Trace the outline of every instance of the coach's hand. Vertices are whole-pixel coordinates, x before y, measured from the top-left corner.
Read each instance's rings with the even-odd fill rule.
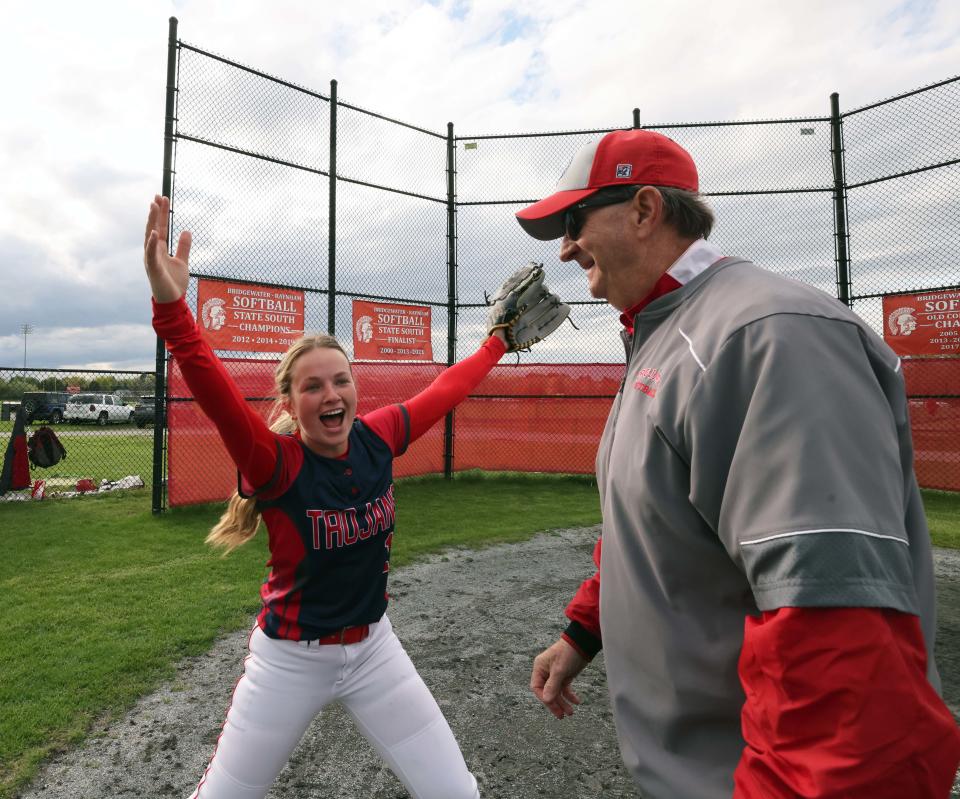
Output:
[[[144,248],[144,263],[154,299],[162,303],[175,301],[185,294],[189,279],[188,259],[192,240],[190,231],[184,231],[180,234],[175,256],[171,257],[167,251],[168,224],[170,203],[168,197],[157,195],[151,204],[146,226]]]
[[[563,639],[559,640],[537,656],[534,661],[530,685],[531,690],[555,717],[561,719],[574,713],[574,705],[580,704],[581,700],[570,687],[572,680],[585,668],[589,661],[581,655]]]

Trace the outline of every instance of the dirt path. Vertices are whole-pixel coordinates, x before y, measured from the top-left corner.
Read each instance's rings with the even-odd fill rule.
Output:
[[[527,689],[532,658],[555,638],[563,624],[562,609],[589,568],[596,527],[545,534],[525,543],[473,552],[454,552],[396,572],[392,577],[390,616],[401,638],[447,716],[486,799],[637,799],[638,795],[621,763],[609,712],[601,657],[579,678],[578,689],[584,701],[573,718],[558,722],[537,704]],[[142,700],[129,714],[78,749],[50,763],[20,799],[100,799],[116,797],[187,797],[210,757],[245,651],[247,634],[243,631],[221,640],[208,654],[181,664],[176,681]],[[404,799],[406,793],[339,709],[333,708],[316,719],[272,790],[268,799]],[[946,696],[955,715],[960,714],[960,552],[936,552],[940,602],[938,655]]]

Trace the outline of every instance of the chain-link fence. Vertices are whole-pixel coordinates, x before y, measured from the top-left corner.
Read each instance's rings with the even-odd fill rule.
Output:
[[[691,152],[718,220],[712,239],[725,253],[747,256],[769,269],[816,286],[842,299],[882,333],[881,297],[893,293],[960,286],[960,265],[949,256],[959,232],[956,131],[958,78],[843,114],[835,94],[825,115],[800,119],[684,124],[642,124],[636,109],[618,124],[596,130],[527,134],[462,134],[450,125],[444,134],[385,117],[339,99],[335,80],[326,95],[306,89],[178,41],[171,29],[166,189],[173,199],[172,237],[189,228],[195,240],[188,300],[201,317],[204,284],[212,281],[270,291],[292,291],[300,329],[333,332],[357,361],[354,302],[407,303],[430,310],[431,363],[357,363],[360,411],[407,398],[429,382],[438,367],[471,353],[485,337],[484,295],[521,262],[550,262],[550,286],[573,305],[579,332],[563,327],[522,362],[499,365],[442,430],[436,430],[398,463],[398,474],[471,468],[590,472],[600,429],[623,366],[617,314],[590,298],[577,265],[557,264],[556,242],[535,242],[513,220],[515,210],[549,193],[562,167],[583,143],[619,126],[663,131]],[[904,362],[914,407],[919,472],[929,486],[960,489],[960,452],[952,434],[960,393],[955,357]],[[175,367],[170,379],[169,500],[173,505],[224,497],[236,479],[217,437],[193,403]],[[220,354],[248,400],[268,414],[277,354],[221,340]]]
[[[623,351],[618,314],[605,303],[592,300],[579,265],[557,262],[558,242],[535,242],[512,219],[518,209],[552,192],[559,173],[581,145],[607,130],[528,135],[482,135],[459,138],[457,151],[458,275],[461,302],[458,335],[464,353],[477,345],[484,334],[482,296],[496,274],[531,258],[549,264],[549,286],[574,306],[573,317],[579,330],[563,326],[529,356],[540,363],[516,368],[502,365],[457,412],[456,466],[544,471],[593,472],[595,452],[610,404],[622,377]],[[719,221],[711,240],[729,254],[744,254],[774,270],[835,292],[834,243],[832,233],[830,119],[826,118],[755,123],[717,123],[698,125],[641,125],[672,137],[691,153],[698,167],[702,191],[709,196]],[[465,449],[464,434],[472,441],[493,441],[493,446]]]
[[[960,236],[958,78],[842,114],[836,94],[822,116],[798,119],[648,125],[635,108],[598,130],[521,134],[437,132],[386,117],[340,99],[336,80],[321,94],[182,42],[171,20],[163,191],[173,199],[172,239],[188,228],[194,235],[188,300],[247,399],[266,415],[273,403],[272,374],[283,346],[297,330],[333,332],[356,364],[361,412],[418,392],[444,365],[473,352],[485,335],[484,294],[528,259],[550,263],[549,285],[573,305],[578,332],[564,326],[519,363],[507,362],[497,367],[465,404],[397,463],[398,474],[478,468],[590,472],[600,428],[623,369],[617,314],[589,297],[579,267],[557,263],[557,245],[527,238],[512,217],[517,209],[549,193],[563,167],[581,144],[620,126],[663,131],[691,152],[718,220],[712,239],[725,253],[748,257],[771,270],[812,284],[848,303],[879,332],[883,332],[883,295],[960,287],[960,264],[953,256]],[[169,409],[168,430],[159,424],[152,443],[154,507],[223,498],[236,481],[225,450],[158,341],[156,391]],[[960,449],[954,433],[960,413],[960,360],[947,353],[938,358],[905,358],[904,369],[913,401],[918,470],[925,485],[960,490]],[[360,357],[358,308],[360,302],[425,309],[429,316],[419,361],[375,362]],[[284,314],[247,314],[250,322],[224,327],[217,290],[265,298]]]
[[[49,467],[29,460],[30,484],[40,481],[35,490],[36,495],[55,496],[81,491],[105,491],[125,489],[151,489],[153,478],[153,466],[155,459],[153,429],[158,410],[162,420],[162,407],[156,408],[155,373],[122,371],[33,369],[0,367],[0,453],[5,453],[12,435],[22,426],[25,439],[29,443],[37,429],[46,425],[53,430],[66,451],[66,457]],[[27,492],[9,492],[2,499],[26,498]]]
[[[895,333],[883,313],[883,298],[892,295],[942,292],[945,297],[960,284],[960,192],[960,78],[954,78],[845,113],[842,118],[845,159],[845,185],[850,258],[849,291],[851,307],[880,332]],[[908,391],[918,479],[924,487],[960,490],[960,336],[960,302],[941,300],[947,309],[956,308],[928,321],[935,329],[936,354],[903,358],[903,367]]]

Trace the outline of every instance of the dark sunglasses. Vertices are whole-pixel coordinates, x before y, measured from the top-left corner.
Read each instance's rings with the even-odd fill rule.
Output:
[[[564,214],[564,230],[567,237],[571,240],[575,240],[579,237],[586,219],[586,209],[594,208],[621,203],[630,200],[643,187],[639,185],[624,185],[604,188],[582,201],[569,207]]]

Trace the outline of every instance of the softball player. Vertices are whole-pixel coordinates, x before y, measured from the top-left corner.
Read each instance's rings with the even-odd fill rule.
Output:
[[[339,701],[411,794],[420,799],[478,798],[477,784],[440,709],[397,638],[385,613],[387,573],[394,526],[393,459],[466,396],[506,351],[501,331],[487,339],[475,354],[445,371],[428,389],[408,401],[356,417],[357,394],[347,356],[332,336],[307,337],[292,346],[277,367],[280,415],[271,429],[251,410],[200,333],[184,299],[188,279],[189,231],[181,234],[175,258],[165,252],[169,199],[158,197],[150,207],[145,240],[145,264],[154,299],[154,327],[177,360],[194,395],[219,432],[239,472],[239,490],[207,540],[230,550],[254,536],[261,513],[269,534],[271,572],[261,591],[263,605],[249,640],[249,653],[214,754],[191,799],[253,799],[265,795],[314,716],[329,703]]]

